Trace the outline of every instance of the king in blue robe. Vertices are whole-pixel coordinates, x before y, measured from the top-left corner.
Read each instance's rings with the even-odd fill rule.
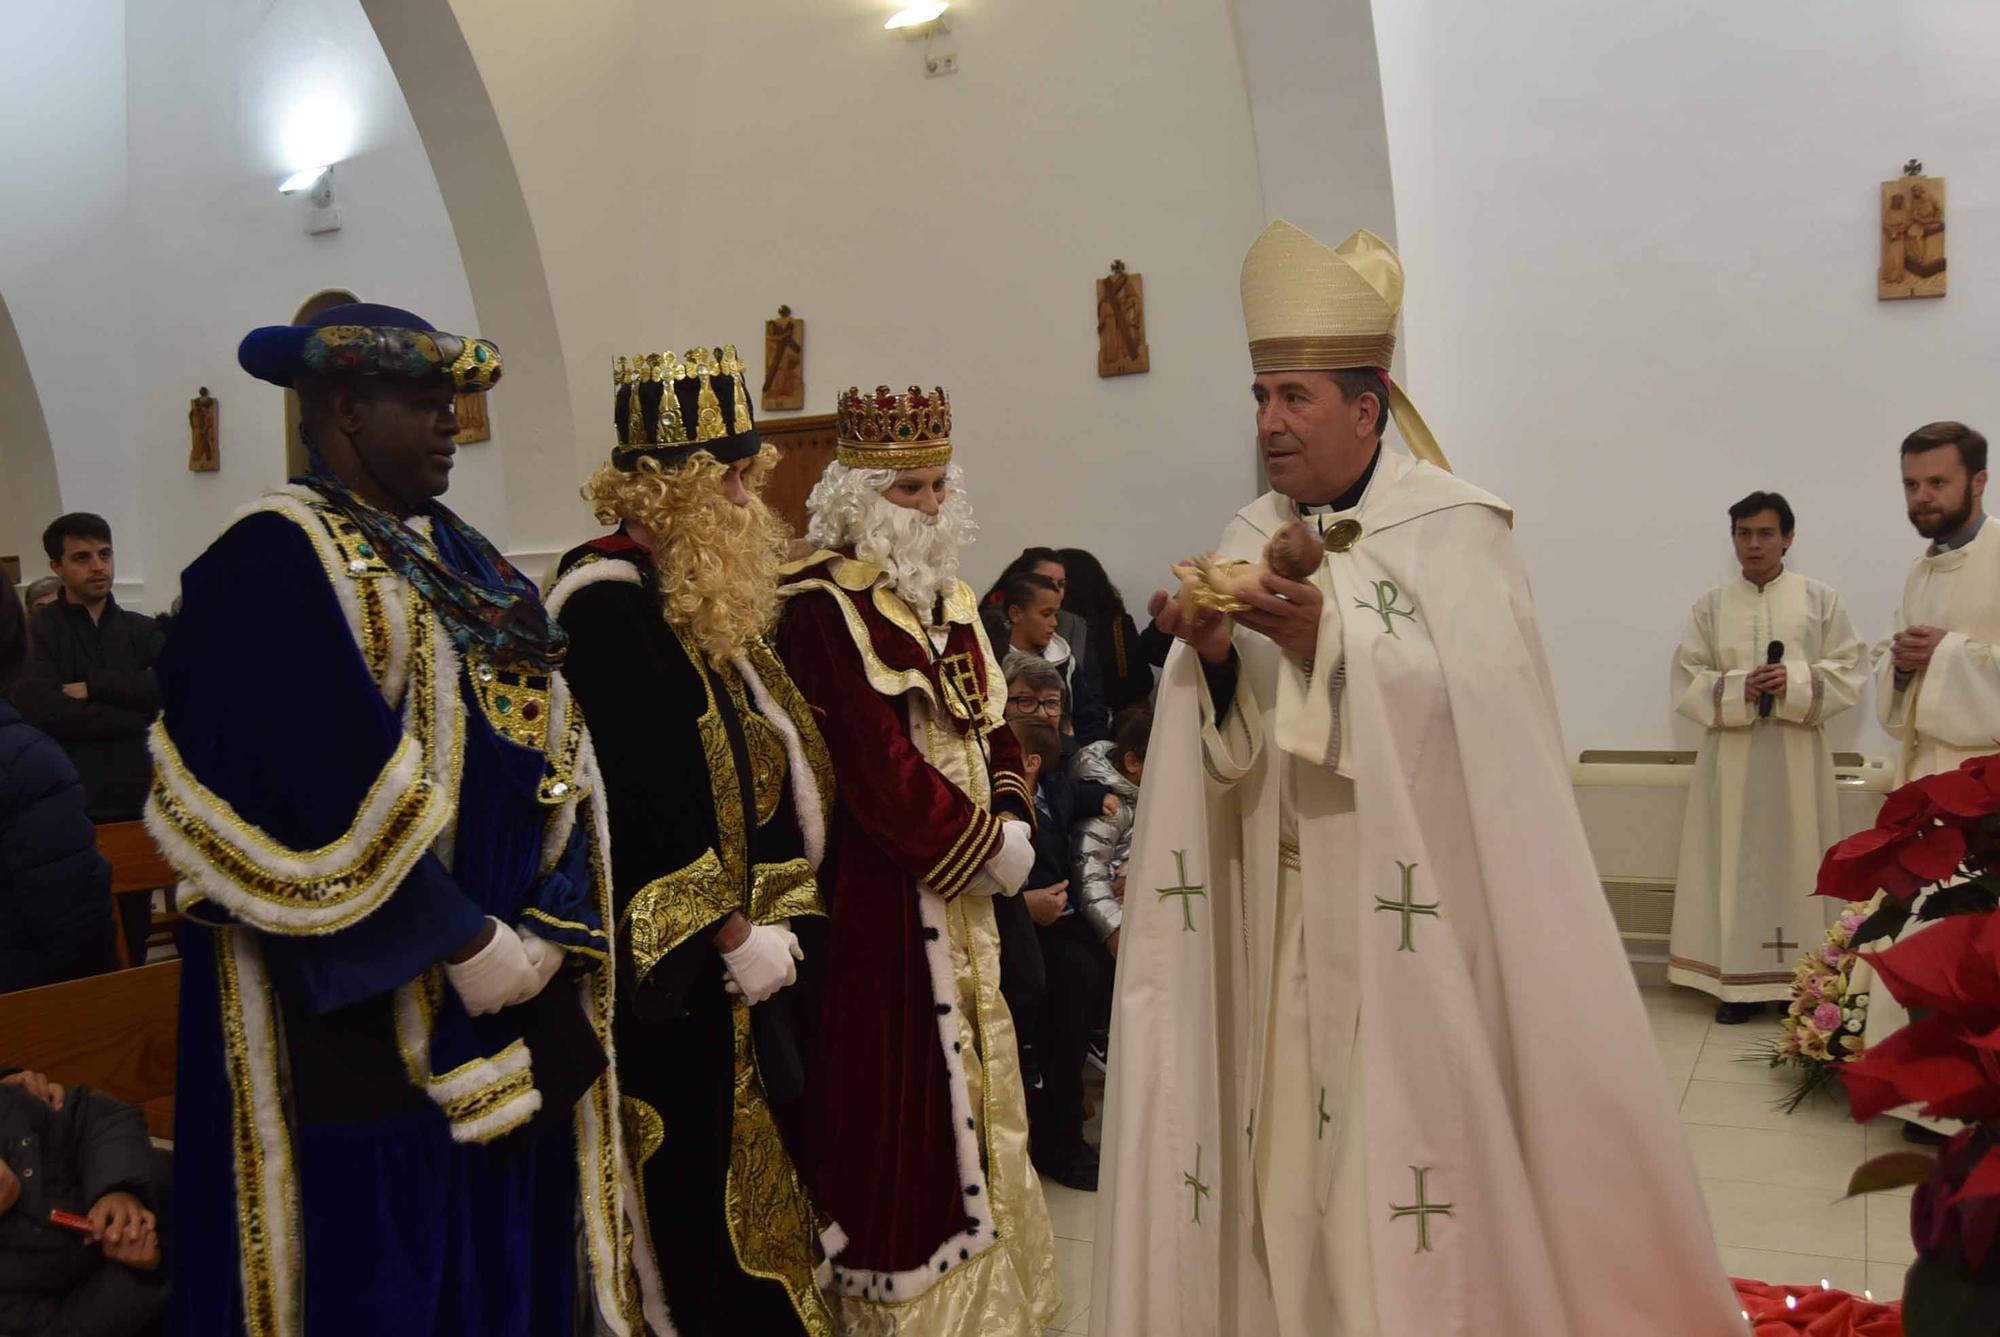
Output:
[[[302,325],[253,331],[238,356],[253,376],[301,389],[314,472],[248,507],[183,575],[181,612],[158,666],[164,712],[151,737],[157,772],[146,820],[180,876],[183,960],[177,1090],[173,1334],[498,1334],[643,1333],[625,1213],[631,1200],[610,1050],[613,980],[606,961],[608,835],[588,733],[558,670],[564,641],[527,581],[437,499],[449,477],[454,394],[488,389],[501,367],[492,344],[440,333],[407,311],[355,304]]]

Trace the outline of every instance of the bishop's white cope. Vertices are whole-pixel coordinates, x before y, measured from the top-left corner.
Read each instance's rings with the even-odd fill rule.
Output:
[[[1741,1337],[1741,1316],[1718,1260],[1682,1130],[1576,814],[1548,673],[1506,507],[1439,469],[1385,454],[1360,505],[1327,519],[1360,524],[1359,542],[1330,556],[1314,577],[1326,600],[1313,672],[1240,627],[1235,705],[1218,719],[1194,652],[1177,646],[1162,681],[1126,895],[1106,1115],[1091,1326],[1109,1337],[1207,1337],[1298,1332],[1298,1313],[1331,1299],[1304,1331],[1460,1337],[1498,1333],[1561,1337]],[[1271,493],[1241,511],[1220,545],[1224,557],[1252,558],[1297,508]],[[1355,1304],[1351,1279],[1299,1273],[1363,1259],[1369,1296]],[[1296,887],[1283,888],[1296,843]]]

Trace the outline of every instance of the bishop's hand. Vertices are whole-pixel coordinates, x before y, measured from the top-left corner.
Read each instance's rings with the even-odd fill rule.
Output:
[[[1258,588],[1239,590],[1236,596],[1251,607],[1236,615],[1236,621],[1244,627],[1265,636],[1290,656],[1303,662],[1314,659],[1318,642],[1324,598],[1316,585],[1265,572]]]
[[[1219,665],[1228,661],[1232,648],[1232,629],[1229,617],[1211,610],[1187,610],[1178,598],[1171,597],[1164,591],[1156,591],[1149,602],[1148,609],[1158,630],[1190,643],[1206,662]]]

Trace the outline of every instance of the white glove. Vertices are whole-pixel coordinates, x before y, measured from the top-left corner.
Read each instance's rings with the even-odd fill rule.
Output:
[[[531,998],[544,989],[561,969],[566,959],[566,953],[563,948],[542,938],[530,929],[523,926],[518,932],[527,959],[536,972],[539,982]],[[515,1003],[527,1001],[527,998],[519,998]]]
[[[509,925],[489,917],[495,928],[492,940],[464,963],[445,963],[446,975],[470,1015],[484,1015],[536,996],[547,979],[535,960],[531,958],[521,938]]]
[[[736,949],[721,953],[729,977],[725,982],[725,991],[743,996],[752,1006],[761,1003],[797,979],[797,962],[803,960],[803,950],[786,922],[774,925],[751,924],[748,936]]]
[[[986,862],[968,885],[968,889],[978,894],[1012,896],[1018,892],[1033,868],[1035,854],[1031,830],[1025,822],[1003,821],[1001,846]]]

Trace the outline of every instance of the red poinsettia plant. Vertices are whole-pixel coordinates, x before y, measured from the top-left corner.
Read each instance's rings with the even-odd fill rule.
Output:
[[[1914,1184],[1911,1232],[1920,1257],[1906,1280],[1904,1317],[1912,1336],[1992,1335],[2000,1308],[2000,912],[2000,756],[1988,756],[1908,784],[1887,798],[1875,826],[1839,843],[1824,857],[1818,893],[1852,901],[1881,898],[1852,938],[1855,946],[1898,938],[1913,920],[1932,922],[1882,950],[1862,953],[1883,985],[1909,1010],[1912,1021],[1839,1069],[1857,1122],[1910,1105],[1929,1118],[1962,1123],[1936,1157],[1904,1151],[1876,1158],[1854,1172],[1850,1193]]]

